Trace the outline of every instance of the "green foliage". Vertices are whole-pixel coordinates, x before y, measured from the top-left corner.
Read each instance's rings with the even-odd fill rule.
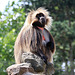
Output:
[[[14,3],[16,2],[12,2],[12,5],[8,4],[8,6],[7,6],[5,11],[2,15],[2,13],[0,13],[1,20],[0,18],[0,62],[1,60],[0,65],[0,71],[1,75],[6,75],[6,68],[10,65],[15,63],[14,59],[14,55],[13,50],[14,52],[14,46],[15,40],[20,30],[24,23],[25,19],[25,13],[23,11],[25,10],[20,8],[22,7],[16,4]],[[18,8],[14,7],[15,4]],[[11,7],[12,9],[10,12]]]
[[[54,63],[56,68],[56,72],[55,75],[60,75],[60,73],[63,75],[65,73],[63,73],[63,70],[61,66],[62,66],[62,65],[64,62],[67,62],[68,63],[70,60],[69,59],[70,59],[70,47],[69,47],[69,42],[71,42],[75,44],[75,32],[74,31],[75,31],[75,26],[74,26],[75,22],[71,22],[71,27],[69,27],[69,21],[63,21],[63,22],[59,21],[58,22],[56,21],[56,22],[53,22],[53,25],[51,30],[51,32],[53,34],[56,43],[56,52],[54,57]],[[70,71],[69,71],[70,69],[68,69],[68,73],[70,73]],[[67,66],[69,68],[69,66],[70,64],[68,64],[68,66]],[[74,47],[71,48],[74,49]],[[72,54],[75,55],[75,53]],[[73,50],[73,52],[75,51]],[[75,56],[74,56],[75,57]],[[74,59],[75,59],[75,58]],[[66,65],[65,66],[66,66]]]

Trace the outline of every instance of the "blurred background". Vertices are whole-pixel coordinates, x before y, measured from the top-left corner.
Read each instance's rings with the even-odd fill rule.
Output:
[[[36,9],[39,7],[45,7],[50,12],[50,16],[54,17],[53,18],[53,23],[51,28],[50,31],[53,36],[55,40],[56,46],[56,52],[54,57],[54,61],[55,73],[54,75],[75,75],[75,0],[0,0],[0,75],[7,75],[6,70],[7,67],[15,63],[14,58],[14,52],[13,54],[14,48],[14,43],[19,32],[25,21],[27,15],[30,10],[33,9],[35,10]]]

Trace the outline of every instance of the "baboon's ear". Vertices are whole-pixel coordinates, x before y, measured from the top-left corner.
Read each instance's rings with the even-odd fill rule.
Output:
[[[46,23],[45,28],[49,30],[50,30],[52,23],[53,20],[52,17],[48,16],[46,19]]]
[[[48,25],[49,19],[47,17],[46,21],[46,25]]]

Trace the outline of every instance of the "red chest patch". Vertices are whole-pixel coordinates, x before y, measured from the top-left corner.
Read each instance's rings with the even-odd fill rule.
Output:
[[[44,41],[45,39],[44,34],[42,37]]]
[[[43,33],[42,37],[43,40],[45,40],[45,36],[44,36],[43,32],[44,28],[38,27],[41,31],[42,29],[42,35]]]

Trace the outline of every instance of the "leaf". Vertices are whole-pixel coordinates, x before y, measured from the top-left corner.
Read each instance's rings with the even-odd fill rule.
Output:
[[[11,5],[12,7],[15,3],[15,2],[14,0]]]
[[[53,7],[56,9],[54,10],[59,10],[58,6]]]

